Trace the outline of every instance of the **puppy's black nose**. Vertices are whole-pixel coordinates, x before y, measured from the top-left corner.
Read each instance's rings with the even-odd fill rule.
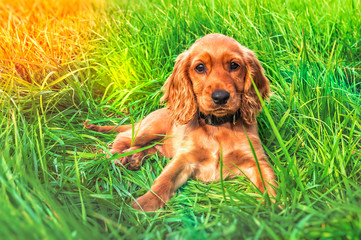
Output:
[[[212,94],[211,96],[215,104],[219,104],[220,105],[222,104],[226,104],[228,100],[230,97],[230,93],[224,90],[215,90]]]

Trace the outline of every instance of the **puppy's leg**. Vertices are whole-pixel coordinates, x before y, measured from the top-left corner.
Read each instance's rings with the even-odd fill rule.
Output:
[[[161,109],[151,113],[143,120],[139,123],[135,124],[133,128],[126,131],[118,134],[113,144],[110,152],[111,154],[128,152],[132,151],[148,146],[152,144],[156,141],[161,141],[166,135],[167,131],[170,127],[170,123],[168,114],[166,109]],[[128,165],[130,169],[135,170],[139,169],[142,162],[144,156],[150,154],[154,154],[157,150],[153,147],[140,152],[138,152],[131,155],[120,158],[114,161],[117,164]]]
[[[254,171],[256,172],[254,179],[251,179],[262,192],[265,192],[266,189],[268,193],[269,194],[274,197],[278,196],[273,187],[278,187],[275,181],[275,176],[274,172],[272,168],[266,160],[262,160],[260,161],[259,162],[259,170],[257,166],[256,166]]]
[[[113,143],[110,153],[113,154],[120,153],[120,154],[129,152],[136,151],[135,153],[121,157],[113,161],[115,164],[121,166],[127,166],[128,169],[133,170],[138,170],[143,162],[144,157],[147,155],[153,154],[157,152],[156,148],[154,147],[149,148],[142,151],[137,151],[137,150],[153,144],[154,141],[161,141],[163,137],[162,133],[154,132],[149,131],[152,130],[159,130],[155,128],[150,128],[144,127],[139,129],[138,133],[134,138],[131,130],[118,134],[118,135]]]
[[[85,127],[91,130],[102,132],[115,131],[120,132],[114,141],[110,153],[112,154],[129,152],[151,145],[156,141],[160,141],[164,138],[171,126],[170,118],[167,109],[163,108],[155,111],[146,116],[144,120],[132,125],[114,126],[99,126],[92,124],[88,124],[88,120],[84,124]],[[120,158],[114,161],[116,165],[126,165],[129,169],[134,170],[139,169],[144,157],[149,154],[154,154],[157,150],[153,147],[143,151],[134,153],[134,154]]]
[[[269,194],[274,197],[277,195],[273,187],[277,187],[277,185],[275,181],[275,176],[274,172],[272,168],[269,164],[264,158],[260,158],[258,162],[258,167],[256,162],[253,158],[243,164],[238,166],[242,173],[246,175],[255,185],[260,191],[264,193],[266,189],[268,193]]]
[[[158,150],[154,147],[149,148],[142,151],[137,151],[141,147],[132,147],[130,148],[125,150],[121,153],[136,151],[135,153],[116,159],[118,160],[114,160],[114,163],[119,166],[124,166],[128,169],[133,171],[138,170],[141,166],[144,160],[147,156],[148,155],[155,154]]]
[[[136,200],[132,205],[133,208],[147,212],[150,211],[154,211],[164,206],[169,200],[173,195],[176,190],[187,181],[187,180],[192,174],[194,170],[189,162],[189,160],[193,157],[189,154],[182,154],[182,155],[174,157],[171,161],[165,168],[161,174],[154,182],[150,190],[144,195],[136,199]]]

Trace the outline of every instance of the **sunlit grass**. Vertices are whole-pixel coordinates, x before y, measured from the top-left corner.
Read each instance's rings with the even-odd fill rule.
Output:
[[[69,63],[82,60],[82,53],[87,47],[91,28],[95,25],[94,20],[95,13],[92,3],[97,1],[79,0],[52,0],[48,1],[36,0],[0,0],[0,63],[2,67],[1,72],[3,78],[11,78],[14,83],[30,88],[32,85],[38,86],[50,84],[55,79],[59,76]]]

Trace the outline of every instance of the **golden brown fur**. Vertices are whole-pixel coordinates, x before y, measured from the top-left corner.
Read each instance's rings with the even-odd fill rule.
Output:
[[[139,198],[133,204],[133,208],[140,209],[144,211],[153,211],[163,206],[171,198],[175,191],[191,177],[205,182],[221,180],[220,157],[223,156],[223,178],[244,174],[263,192],[267,189],[268,193],[275,196],[275,190],[270,186],[276,186],[273,169],[268,163],[258,135],[256,116],[261,109],[262,105],[256,93],[252,79],[263,99],[269,94],[269,80],[264,76],[262,67],[253,52],[242,46],[232,38],[219,34],[210,34],[196,41],[189,49],[178,56],[173,72],[164,84],[164,95],[162,100],[167,102],[167,107],[150,113],[146,118],[133,126],[137,134],[133,140],[132,125],[120,126],[98,126],[85,123],[87,128],[97,131],[107,131],[114,130],[120,132],[117,136],[111,149],[111,153],[120,153],[133,150],[149,145],[155,141],[163,141],[162,145],[116,160],[122,165],[134,170],[139,168],[145,155],[158,151],[167,157],[173,158],[147,193]],[[241,112],[240,117],[216,126],[208,124],[200,117],[200,113],[220,118],[237,113]],[[216,90],[228,93],[229,98],[222,96],[221,103],[213,96]],[[258,167],[250,146],[248,138],[252,144],[259,163]],[[163,139],[164,134],[169,137]]]

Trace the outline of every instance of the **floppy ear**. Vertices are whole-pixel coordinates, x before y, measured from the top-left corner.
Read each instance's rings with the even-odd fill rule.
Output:
[[[195,97],[191,81],[189,77],[188,70],[189,66],[188,59],[188,52],[184,52],[177,57],[173,72],[169,77],[165,83],[163,87],[164,95],[160,101],[167,101],[167,107],[172,118],[178,124],[186,124],[196,116],[197,108]]]
[[[252,124],[256,122],[256,115],[261,111],[262,105],[260,100],[256,92],[253,84],[252,83],[252,79],[255,84],[259,92],[262,99],[266,99],[268,96],[270,91],[269,86],[269,82],[263,73],[263,69],[253,52],[247,49],[244,50],[245,55],[245,59],[247,71],[244,82],[244,88],[243,92],[241,96],[241,113],[244,120],[247,124]]]

